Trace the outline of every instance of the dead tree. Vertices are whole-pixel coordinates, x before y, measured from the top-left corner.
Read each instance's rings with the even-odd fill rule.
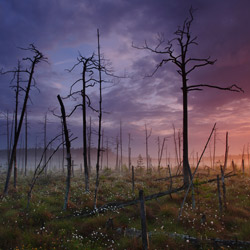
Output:
[[[66,155],[67,163],[67,174],[66,185],[66,189],[64,203],[63,209],[66,210],[68,205],[69,195],[70,191],[71,173],[71,168],[72,170],[71,163],[71,144],[69,138],[69,134],[67,126],[66,118],[66,114],[63,102],[62,101],[60,95],[57,96],[61,109],[61,118],[63,123],[64,129],[64,133],[66,149],[67,157]]]
[[[226,171],[227,166],[228,154],[229,149],[228,142],[228,132],[226,132],[226,145],[225,154],[224,167],[223,171]]]
[[[71,114],[79,107],[83,108],[82,109],[82,121],[83,139],[82,137],[83,143],[83,161],[84,165],[85,185],[85,191],[88,192],[89,190],[89,173],[88,156],[87,133],[87,121],[86,117],[87,113],[87,107],[91,108],[92,111],[98,112],[91,105],[91,101],[87,94],[87,88],[95,86],[98,81],[94,76],[96,70],[98,72],[98,61],[94,53],[89,57],[85,57],[80,54],[77,58],[77,63],[68,71],[71,72],[77,67],[81,64],[81,78],[77,80],[71,85],[69,95],[65,98],[73,98],[73,100],[77,100],[77,96],[81,95],[81,103],[75,106]],[[74,90],[79,83],[81,83],[81,90]],[[89,151],[90,149],[90,142],[89,144]],[[91,140],[91,137],[88,138]]]
[[[145,132],[146,146],[146,163],[147,171],[149,171],[149,160],[148,145],[148,141],[150,137],[152,132],[152,127],[148,133],[148,131],[146,123],[145,124]]]
[[[99,112],[98,118],[99,116],[98,133],[98,141],[97,154],[96,173],[96,182],[95,186],[94,203],[94,209],[97,209],[97,197],[99,186],[99,167],[100,155],[101,137],[102,119],[102,81],[103,83],[102,76],[101,55],[100,50],[100,42],[99,29],[97,29],[98,50],[98,62],[99,80]]]
[[[198,84],[188,85],[188,79],[191,73],[200,68],[209,65],[213,65],[217,60],[210,60],[210,57],[204,58],[196,58],[189,54],[190,47],[194,45],[198,45],[197,41],[197,37],[192,35],[191,28],[193,21],[193,14],[194,10],[190,7],[189,14],[189,18],[186,18],[182,26],[177,27],[179,28],[174,32],[175,37],[171,40],[169,40],[166,44],[163,36],[159,36],[157,45],[154,49],[148,45],[146,41],[143,47],[132,46],[138,49],[147,50],[155,54],[161,55],[165,57],[158,64],[153,72],[150,76],[152,76],[157,72],[159,68],[168,63],[173,63],[177,68],[177,73],[180,75],[182,83],[183,107],[183,172],[184,176],[183,180],[185,186],[188,186],[191,176],[191,172],[189,164],[188,153],[188,93],[192,91],[202,91],[205,87],[223,90],[239,92],[243,92],[243,90],[234,84],[228,87],[222,87],[214,85],[208,84]]]
[[[15,110],[14,127],[14,137],[15,137],[17,133],[18,119],[18,112],[19,102],[19,98],[20,86],[19,88],[20,82],[20,70],[21,68],[20,61],[18,61],[17,74],[16,84],[15,93]],[[16,190],[17,186],[17,159],[16,150],[13,157],[14,165],[14,187]],[[14,139],[15,141],[15,138]]]
[[[4,195],[8,195],[8,191],[9,183],[12,171],[14,159],[15,158],[16,150],[21,130],[25,113],[27,104],[29,98],[30,90],[32,86],[32,83],[34,83],[34,76],[35,68],[39,62],[44,61],[46,61],[46,59],[40,51],[36,49],[36,47],[32,44],[28,47],[30,48],[24,49],[24,50],[32,52],[34,54],[33,57],[29,57],[22,59],[29,62],[31,63],[31,64],[29,69],[21,70],[18,72],[23,73],[28,75],[27,85],[25,89],[23,89],[25,93],[21,112],[17,128],[16,133],[14,137],[14,142],[11,151],[10,161],[8,165],[8,167],[6,179],[4,189]],[[18,71],[14,71],[15,73]]]
[[[64,175],[64,162],[65,158],[64,160],[65,156],[65,150],[64,143],[62,143],[62,172]],[[64,130],[63,121],[61,121],[62,133],[62,142],[64,142]]]

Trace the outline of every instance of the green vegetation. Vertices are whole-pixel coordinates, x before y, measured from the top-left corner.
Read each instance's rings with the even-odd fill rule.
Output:
[[[69,206],[67,211],[62,211],[65,186],[65,176],[50,173],[47,177],[43,176],[39,179],[34,189],[29,210],[27,210],[27,196],[29,177],[20,177],[18,191],[10,187],[9,196],[0,198],[0,249],[137,249],[141,249],[141,240],[136,233],[131,235],[131,229],[141,230],[139,205],[129,206],[116,211],[110,211],[97,215],[87,217],[82,216],[93,209],[94,186],[94,175],[90,180],[91,185],[89,194],[84,192],[84,176],[79,173],[72,178],[72,185]],[[186,234],[201,239],[211,238],[249,240],[250,230],[250,177],[239,173],[237,176],[225,179],[227,200],[227,210],[220,215],[218,206],[217,187],[216,181],[195,187],[196,208],[192,210],[191,194],[187,199],[181,219],[177,221],[178,214],[184,195],[184,191],[146,202],[147,224],[150,234],[150,248],[155,249],[197,249],[191,243],[182,239],[170,237],[168,233]],[[149,174],[139,169],[135,174],[135,194],[132,193],[131,177],[129,172],[124,170],[121,174],[104,169],[100,177],[100,190],[98,198],[98,206],[114,201],[132,200],[138,196],[138,190],[143,189],[146,195],[159,192],[169,188],[169,180],[155,181],[155,179],[164,177],[167,173],[166,169],[162,169],[160,173],[154,170]],[[195,180],[196,184],[207,179],[214,178],[219,172],[211,171],[210,176],[201,173],[200,178]],[[173,188],[181,186],[183,182],[182,177],[173,179]],[[2,174],[0,187],[3,191],[4,176]],[[203,249],[219,249],[208,246],[203,245]],[[108,225],[109,218],[113,225]]]

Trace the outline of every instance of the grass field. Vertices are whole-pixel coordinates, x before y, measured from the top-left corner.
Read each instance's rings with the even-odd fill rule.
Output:
[[[28,186],[31,176],[18,178],[18,191],[11,188],[7,197],[2,197],[0,201],[0,249],[138,249],[142,249],[141,239],[132,229],[136,232],[141,229],[139,205],[134,205],[118,210],[87,217],[82,216],[93,209],[94,185],[94,176],[91,177],[91,190],[88,194],[84,192],[84,178],[80,173],[76,173],[72,180],[69,206],[67,211],[62,210],[64,200],[65,184],[65,176],[50,173],[47,177],[43,176],[39,179],[34,189],[29,209],[27,211],[27,198]],[[146,202],[147,228],[151,235],[149,239],[151,249],[226,249],[227,246],[221,247],[208,244],[202,244],[202,248],[198,248],[186,240],[176,237],[171,237],[168,233],[186,234],[200,239],[215,238],[248,241],[250,240],[250,180],[249,175],[244,175],[238,172],[236,176],[225,179],[226,187],[226,200],[227,208],[221,215],[219,211],[217,188],[217,183],[213,182],[195,187],[195,208],[192,208],[191,195],[187,199],[181,219],[177,220],[179,210],[185,193],[183,191]],[[135,193],[132,193],[131,175],[126,169],[121,173],[117,173],[110,170],[101,171],[100,182],[100,187],[98,199],[98,206],[114,201],[132,200],[138,197],[138,192],[141,188],[146,195],[166,191],[169,187],[169,181],[154,181],[158,178],[167,176],[167,170],[162,168],[161,173],[156,172],[147,173],[141,170],[135,170]],[[204,170],[193,183],[198,183],[204,180],[213,178],[219,173],[211,169],[209,177]],[[182,186],[182,177],[173,179],[173,188]],[[1,174],[1,189],[3,189],[5,175]],[[108,223],[112,221],[114,225]]]

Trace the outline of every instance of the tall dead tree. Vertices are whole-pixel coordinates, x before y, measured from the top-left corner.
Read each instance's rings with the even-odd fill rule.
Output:
[[[147,171],[149,171],[150,162],[149,158],[148,147],[148,141],[150,137],[152,132],[152,128],[151,127],[150,131],[148,131],[146,123],[145,124],[145,131],[146,147],[146,163]]]
[[[20,87],[20,74],[21,66],[20,61],[18,61],[17,74],[16,72],[17,78],[16,78],[15,95],[15,109],[14,126],[14,141],[17,134],[18,118],[19,99]],[[17,157],[16,150],[13,157],[14,165],[14,187],[16,190],[17,186]]]
[[[82,125],[83,138],[82,136],[83,144],[83,161],[84,165],[85,185],[85,191],[88,192],[89,190],[89,172],[88,161],[87,128],[87,121],[86,117],[87,113],[87,107],[91,108],[93,111],[98,112],[91,105],[91,101],[87,94],[87,88],[95,86],[95,85],[99,81],[94,77],[95,71],[98,71],[98,61],[94,53],[89,57],[85,57],[80,54],[77,58],[77,63],[68,71],[71,72],[80,65],[81,67],[81,78],[76,80],[71,86],[69,95],[65,98],[73,98],[73,100],[77,100],[77,96],[81,95],[81,103],[75,106],[71,114],[79,107],[83,108],[82,109],[82,121],[83,127]],[[74,90],[78,83],[81,83],[81,90]]]
[[[103,83],[102,76],[101,55],[100,50],[100,40],[99,29],[97,29],[98,48],[98,62],[99,80],[99,113],[98,136],[98,141],[97,154],[96,173],[96,181],[94,199],[94,209],[97,209],[97,197],[99,186],[99,167],[100,155],[101,137],[102,118],[102,81]]]
[[[243,90],[234,84],[228,87],[222,87],[214,85],[206,84],[200,84],[188,85],[188,79],[191,73],[200,68],[209,65],[213,65],[217,60],[210,60],[210,57],[204,58],[198,58],[194,57],[189,53],[190,47],[194,45],[198,45],[197,41],[197,37],[192,35],[191,28],[193,21],[193,14],[194,10],[190,7],[189,13],[189,17],[185,19],[183,25],[178,27],[174,34],[175,36],[173,39],[166,42],[163,36],[158,37],[158,42],[157,46],[153,48],[149,46],[146,41],[142,47],[132,46],[138,49],[147,50],[155,54],[160,55],[164,57],[156,67],[151,76],[152,76],[157,72],[159,68],[168,63],[173,63],[177,68],[177,73],[180,75],[182,83],[182,87],[181,87],[183,99],[182,105],[183,105],[183,172],[184,176],[183,180],[185,186],[188,186],[191,176],[191,172],[189,164],[188,153],[188,93],[191,91],[201,91],[205,87],[223,90],[239,92],[243,92]]]
[[[16,133],[14,137],[14,142],[11,151],[10,161],[8,165],[8,167],[6,179],[4,189],[4,195],[8,194],[9,183],[13,167],[14,157],[16,153],[16,150],[21,130],[25,113],[27,104],[29,97],[31,87],[34,82],[34,76],[35,68],[38,63],[42,61],[46,61],[46,59],[40,51],[36,49],[36,48],[32,43],[28,48],[23,50],[29,51],[33,53],[33,57],[27,57],[22,60],[30,62],[30,68],[28,68],[24,70],[21,70],[18,72],[23,73],[28,75],[27,85],[25,89],[24,90],[25,94],[19,121],[18,124]]]
[[[66,210],[68,205],[69,195],[70,191],[71,173],[72,168],[71,163],[71,144],[69,138],[69,134],[67,126],[66,118],[66,114],[63,102],[62,101],[60,95],[58,95],[57,98],[59,102],[61,109],[61,116],[63,124],[64,130],[65,143],[66,147],[66,151],[67,157],[66,155],[67,163],[67,174],[66,185],[66,189],[64,203],[63,209]]]

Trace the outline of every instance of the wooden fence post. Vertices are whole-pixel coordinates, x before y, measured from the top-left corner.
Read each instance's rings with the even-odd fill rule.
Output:
[[[142,242],[143,250],[145,250],[149,249],[149,241],[147,232],[146,219],[146,211],[144,201],[144,195],[143,190],[140,190],[139,192],[140,208],[141,221],[142,237]]]

